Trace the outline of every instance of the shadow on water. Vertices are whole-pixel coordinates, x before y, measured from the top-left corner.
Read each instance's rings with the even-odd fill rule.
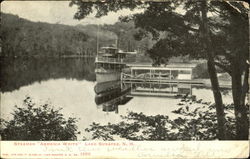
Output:
[[[101,106],[102,107],[102,111],[107,112],[111,112],[115,111],[115,113],[119,113],[119,106],[124,105],[125,105],[134,97],[127,97],[130,91],[130,88],[123,89],[119,86],[121,86],[121,81],[119,80],[116,81],[100,82],[97,81],[97,83],[94,88],[95,94],[96,92],[95,98],[95,102],[97,106]]]
[[[226,96],[230,94],[231,92],[231,88],[222,88],[221,86],[220,90],[222,95]],[[211,90],[212,92],[211,88],[207,88],[203,86],[193,86],[193,88],[200,90],[205,90],[203,89]]]
[[[1,65],[0,80],[1,92],[6,92],[13,91],[20,88],[20,87],[30,85],[35,82],[39,82],[48,80],[53,79],[58,79],[62,78],[69,79],[85,80],[90,81],[95,81],[96,77],[94,71],[94,58],[0,58],[0,67]]]

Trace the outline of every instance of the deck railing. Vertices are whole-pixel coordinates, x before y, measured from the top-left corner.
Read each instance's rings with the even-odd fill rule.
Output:
[[[134,76],[130,74],[122,73],[121,75],[121,79],[122,83],[145,83],[164,84],[168,84],[172,83],[179,84],[183,83],[195,85],[204,85],[204,82],[202,80],[198,79],[180,79],[176,78],[164,77],[144,76]]]
[[[115,58],[103,57],[97,56],[96,58],[96,62],[102,62],[117,63],[124,63],[124,62],[123,58]]]
[[[122,73],[122,77],[125,79],[131,79],[129,80],[135,79],[135,80],[137,79],[152,80],[150,79],[155,80],[174,80],[178,78],[173,76],[161,74],[150,74],[152,75],[146,74],[142,74],[134,75],[130,74]]]

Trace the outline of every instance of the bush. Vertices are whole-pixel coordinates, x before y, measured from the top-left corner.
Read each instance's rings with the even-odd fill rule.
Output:
[[[207,63],[199,63],[193,70],[194,78],[209,78],[209,75],[207,67]],[[226,72],[219,67],[216,67],[217,74],[218,73],[222,73],[226,74],[228,73],[224,73]],[[230,78],[228,77],[228,75],[226,79]]]
[[[61,108],[56,110],[49,104],[44,104],[37,107],[30,97],[27,97],[23,103],[24,107],[19,107],[15,106],[15,110],[12,114],[14,119],[7,121],[1,118],[1,126],[0,131],[2,140],[76,140],[77,129],[76,122],[77,122],[75,118],[69,118],[66,120],[60,112]]]
[[[174,113],[178,115],[178,119],[170,120],[168,116],[164,115],[148,116],[142,113],[128,112],[127,116],[122,116],[123,119],[124,120],[116,124],[109,123],[106,125],[101,125],[98,123],[93,123],[86,131],[92,133],[92,139],[107,140],[114,140],[115,137],[124,138],[130,140],[214,140],[218,139],[217,134],[217,121],[216,116],[215,105],[207,102],[202,102],[202,100],[197,100],[193,98],[186,97],[182,99],[178,105],[176,110],[172,111]],[[233,111],[233,105],[225,105],[226,119],[226,131],[228,139],[235,139],[235,120]]]
[[[207,68],[207,64],[205,63],[201,63],[197,65],[193,70],[194,78],[209,78],[209,76]]]

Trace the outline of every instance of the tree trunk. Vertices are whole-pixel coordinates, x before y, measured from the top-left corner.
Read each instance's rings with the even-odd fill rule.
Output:
[[[245,69],[245,73],[243,83],[242,85],[242,80],[241,71],[239,67],[241,65],[237,62],[239,61],[236,59],[233,64],[232,71],[232,91],[234,104],[234,108],[236,121],[236,139],[239,140],[247,140],[249,135],[249,123],[247,115],[247,107],[245,104],[245,100],[248,89],[248,76],[249,72],[248,68]]]
[[[217,76],[214,62],[213,58],[209,57],[207,63],[209,76],[210,78],[212,89],[215,102],[216,109],[216,113],[218,125],[218,138],[222,140],[225,140],[226,138],[226,134],[225,129],[226,131],[225,122],[225,118],[224,107],[222,99],[222,96],[220,91],[219,84]]]
[[[245,105],[246,96],[248,92],[249,88],[249,82],[248,84],[249,76],[249,66],[250,65],[246,64],[243,78],[242,91],[241,100],[241,104]]]
[[[201,32],[203,40],[203,44],[205,51],[207,55],[207,61],[208,71],[210,78],[213,93],[215,102],[217,119],[218,125],[218,137],[220,140],[224,140],[226,139],[225,126],[225,118],[224,107],[220,90],[214,61],[214,55],[211,44],[211,39],[209,35],[209,30],[208,25],[207,14],[208,10],[207,1],[201,1],[201,8],[202,20],[201,18],[202,23],[200,27],[201,27]]]

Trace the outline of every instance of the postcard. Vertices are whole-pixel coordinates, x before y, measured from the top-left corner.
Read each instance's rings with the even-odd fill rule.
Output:
[[[246,158],[249,154],[249,81],[249,3],[241,1],[230,1],[136,0],[71,0],[67,1],[5,1],[1,2],[0,73],[1,125],[0,129],[1,137],[1,158],[7,158]]]

